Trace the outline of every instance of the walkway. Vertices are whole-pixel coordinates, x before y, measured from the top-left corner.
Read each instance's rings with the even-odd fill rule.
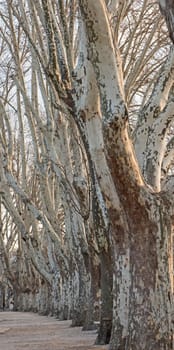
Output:
[[[96,331],[82,332],[80,327],[71,328],[69,321],[59,321],[51,317],[37,315],[33,313],[11,312],[0,312],[0,350],[105,350],[109,348],[106,346],[93,346],[96,336]]]

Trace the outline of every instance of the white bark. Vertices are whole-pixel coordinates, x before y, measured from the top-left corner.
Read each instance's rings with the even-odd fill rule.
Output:
[[[159,192],[161,187],[161,174],[162,162],[165,154],[167,143],[167,134],[169,127],[173,120],[174,114],[174,103],[173,99],[170,99],[166,107],[159,115],[158,117],[151,126],[151,131],[150,129],[147,142],[145,155],[144,170],[143,172],[147,181],[155,190]],[[155,139],[153,138],[155,134]]]
[[[140,112],[139,115],[137,126],[135,133],[135,150],[139,165],[142,170],[145,161],[146,151],[146,147],[148,140],[150,129],[155,119],[159,117],[160,112],[164,109],[168,100],[170,89],[173,83],[174,75],[174,50],[171,49],[170,53],[164,64],[161,69],[159,76],[154,84],[154,87],[152,93],[149,97],[147,102]],[[150,147],[153,147],[152,142]]]

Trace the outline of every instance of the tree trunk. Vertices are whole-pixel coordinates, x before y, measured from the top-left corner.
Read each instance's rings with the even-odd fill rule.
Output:
[[[95,319],[95,305],[97,302],[97,294],[99,290],[99,264],[98,259],[92,249],[90,249],[90,258],[89,256],[90,261],[89,262],[91,279],[90,286],[89,298],[88,303],[88,307],[87,309],[85,321],[83,327],[83,331],[93,330],[97,328],[96,324],[94,323]]]
[[[100,255],[101,265],[101,304],[100,325],[98,335],[95,343],[99,345],[101,345],[108,344],[110,340],[112,327],[112,321],[113,293],[112,295],[113,291],[112,292],[113,286],[113,273],[111,260],[111,255],[110,251],[106,252],[107,251],[102,251]]]
[[[81,261],[79,259],[78,264],[79,284],[78,297],[78,301],[76,298],[75,303],[75,305],[72,316],[72,326],[75,327],[79,326],[83,326],[85,322],[88,305],[87,305],[89,297],[89,287],[90,275],[88,271],[86,271],[86,267],[84,262],[82,258]]]
[[[5,308],[5,288],[1,283],[0,286],[0,310],[3,310],[4,312]]]
[[[116,251],[117,257],[115,263],[114,280],[116,281],[114,289],[114,316],[110,350],[121,350],[125,349],[134,350],[151,350],[171,350],[174,348],[172,311],[173,303],[173,293],[171,280],[172,272],[172,264],[170,259],[172,247],[171,240],[171,224],[167,217],[168,210],[164,209],[164,202],[155,202],[151,211],[152,218],[146,216],[144,211],[140,212],[138,217],[128,218],[131,235],[129,243],[129,249],[124,250],[124,240]]]

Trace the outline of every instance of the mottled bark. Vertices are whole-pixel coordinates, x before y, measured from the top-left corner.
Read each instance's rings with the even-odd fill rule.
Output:
[[[171,279],[171,267],[167,258],[171,255],[171,223],[170,214],[167,222],[167,211],[169,214],[169,208],[165,202],[159,197],[144,187],[133,153],[128,152],[131,148],[130,140],[127,136],[126,128],[117,128],[117,121],[114,123],[108,123],[108,127],[104,131],[105,144],[107,149],[107,159],[115,185],[125,211],[128,231],[124,230],[120,233],[117,231],[114,239],[115,243],[115,274],[114,313],[113,330],[110,349],[121,349],[127,346],[130,349],[139,349],[140,343],[142,349],[172,349],[173,343],[172,309],[173,305],[173,301]],[[114,220],[111,224],[114,232]],[[117,149],[117,157],[115,154],[114,149]]]
[[[100,253],[101,271],[101,301],[100,320],[100,324],[97,338],[95,343],[101,345],[108,344],[110,341],[112,326],[113,303],[113,273],[112,264],[111,251],[109,250],[107,251],[103,251]]]
[[[92,1],[80,1],[88,39],[90,58],[93,65],[100,96],[101,111],[103,119],[104,150],[108,166],[115,188],[115,197],[118,195],[122,208],[119,215],[110,198],[106,203],[111,228],[113,244],[113,261],[114,271],[113,294],[113,324],[110,350],[123,349],[135,350],[140,348],[147,350],[152,349],[167,350],[172,349],[173,328],[171,319],[173,301],[171,297],[171,289],[170,268],[167,257],[171,254],[171,227],[170,216],[167,224],[165,214],[168,210],[167,204],[147,187],[140,172],[134,153],[133,147],[128,132],[128,116],[122,93],[118,86],[118,74],[113,55],[112,37],[110,33],[106,9],[103,1],[98,1],[99,11]],[[105,72],[105,50],[106,46],[109,52],[107,63],[109,74]],[[117,90],[112,88],[113,81],[117,86]],[[103,30],[108,33],[103,37]],[[95,18],[91,17],[91,12]],[[108,46],[106,42],[106,37],[108,41]]]
[[[83,331],[87,331],[89,330],[96,329],[97,328],[95,323],[93,322],[95,321],[99,321],[96,318],[95,305],[98,309],[99,307],[99,298],[98,296],[100,280],[99,271],[99,263],[98,258],[93,250],[94,249],[90,249],[89,265],[90,279],[90,286],[89,297],[87,303],[87,308],[85,320],[83,326]]]

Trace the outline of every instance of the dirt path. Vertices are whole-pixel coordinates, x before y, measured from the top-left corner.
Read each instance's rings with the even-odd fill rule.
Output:
[[[69,321],[59,321],[51,317],[41,316],[32,313],[10,312],[0,312],[0,350],[105,350],[109,348],[106,346],[93,346],[96,336],[96,331],[82,332],[80,327],[71,328]]]

